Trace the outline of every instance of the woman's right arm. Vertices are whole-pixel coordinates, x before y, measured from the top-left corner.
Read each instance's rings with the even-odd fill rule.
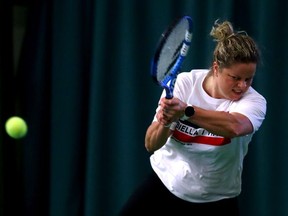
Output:
[[[172,134],[177,122],[178,121],[180,117],[182,117],[184,113],[184,109],[186,108],[187,104],[179,100],[178,98],[174,97],[171,99],[167,99],[163,97],[163,98],[160,99],[159,106],[156,115],[157,121],[153,121],[146,131],[145,140],[145,148],[146,148],[148,152],[152,153],[157,150],[161,148],[166,142],[169,136]],[[172,125],[172,129],[171,131],[170,127],[165,127],[165,125],[173,124]]]
[[[157,150],[161,148],[166,142],[168,138],[172,133],[172,131],[169,127],[165,127],[161,124],[158,122],[152,122],[152,123],[148,128],[146,132],[145,139],[145,148],[146,148],[148,152],[152,153]]]

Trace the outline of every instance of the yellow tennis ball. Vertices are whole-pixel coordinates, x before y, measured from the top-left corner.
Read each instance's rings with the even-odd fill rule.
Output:
[[[21,117],[15,116],[11,117],[6,121],[5,127],[7,134],[11,137],[15,139],[19,139],[24,137],[27,134],[28,128],[26,123]]]

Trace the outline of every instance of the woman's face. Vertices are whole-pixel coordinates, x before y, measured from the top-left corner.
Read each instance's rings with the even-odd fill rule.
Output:
[[[254,63],[241,63],[235,64],[231,66],[228,68],[219,68],[218,64],[214,62],[213,66],[214,72],[214,76],[216,81],[215,90],[217,97],[232,100],[239,100],[248,89],[251,85],[256,71],[256,64]]]

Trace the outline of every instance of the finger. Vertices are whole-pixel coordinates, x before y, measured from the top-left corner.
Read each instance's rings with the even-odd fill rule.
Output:
[[[170,110],[166,108],[164,108],[163,111],[164,114],[169,114],[169,112]]]

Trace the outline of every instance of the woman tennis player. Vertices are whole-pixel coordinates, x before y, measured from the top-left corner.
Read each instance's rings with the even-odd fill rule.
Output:
[[[237,199],[241,191],[241,177],[244,158],[248,150],[248,145],[253,135],[260,127],[266,115],[266,99],[251,86],[259,59],[259,51],[253,39],[244,32],[235,32],[231,23],[226,21],[220,23],[216,21],[210,34],[217,43],[213,55],[213,60],[210,68],[179,73],[176,81],[172,99],[166,99],[164,90],[161,96],[152,122],[147,130],[145,140],[145,147],[151,154],[150,160],[153,172],[131,196],[121,210],[120,215],[186,215],[196,216],[210,215],[233,216],[239,215]]]

